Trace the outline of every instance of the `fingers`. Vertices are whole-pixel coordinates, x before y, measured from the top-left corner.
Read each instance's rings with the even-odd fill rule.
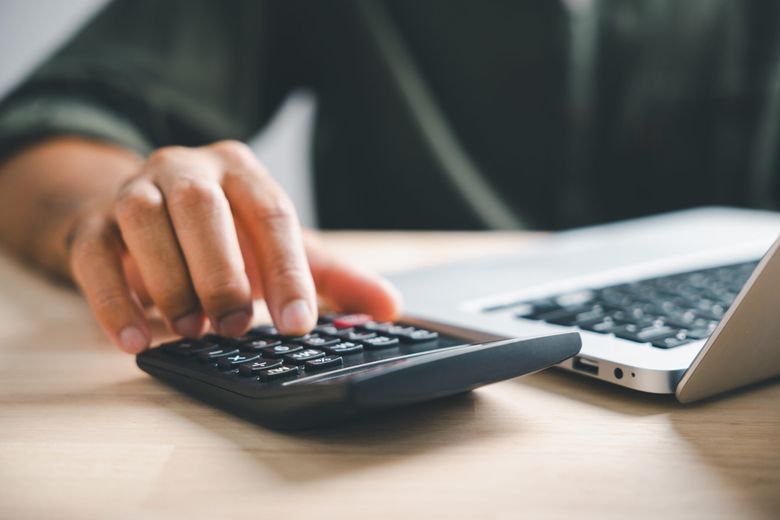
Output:
[[[124,187],[115,201],[113,214],[119,230],[106,218],[86,226],[74,237],[72,258],[74,274],[106,330],[126,350],[133,353],[148,347],[149,334],[137,297],[128,286],[127,275],[135,285],[146,290],[174,330],[184,336],[197,336],[204,328],[204,310],[217,332],[229,336],[241,335],[248,327],[252,316],[251,296],[264,296],[274,322],[283,334],[296,335],[308,332],[317,322],[315,281],[324,297],[342,310],[368,312],[382,320],[395,318],[400,310],[400,295],[382,278],[340,262],[312,242],[307,249],[294,208],[286,195],[244,145],[236,142],[223,142],[197,149],[174,147],[157,150],[146,162],[140,174]],[[128,250],[124,274],[122,262],[122,239]]]
[[[147,172],[156,182],[164,197],[175,235],[182,252],[197,297],[217,332],[227,336],[241,335],[248,327],[252,317],[251,290],[245,269],[230,206],[219,184],[222,171],[218,163],[199,151],[173,148],[156,152],[147,163]]]
[[[262,279],[258,263],[254,253],[250,237],[243,225],[241,220],[234,217],[240,246],[245,265],[246,273],[250,283],[253,299],[263,299],[262,284]]]
[[[304,248],[299,222],[292,204],[284,192],[262,167],[248,148],[239,143],[223,142],[209,147],[219,158],[224,165],[225,176],[223,182],[225,192],[248,235],[259,266],[263,291],[269,311],[276,325],[282,333],[293,335],[307,333],[316,323],[316,295]]]
[[[374,273],[348,264],[338,259],[323,248],[312,234],[306,234],[306,245],[312,274],[318,291],[335,310],[350,312],[364,312],[381,321],[394,320],[401,314],[402,299],[398,290],[385,279]]]
[[[75,229],[71,236],[70,252],[70,266],[74,278],[82,290],[98,321],[112,339],[127,353],[138,353],[149,346],[150,334],[141,306],[132,294],[124,277],[121,255],[121,247],[116,228],[107,218],[100,216],[92,216],[82,221]]]
[[[147,177],[139,177],[125,186],[119,194],[115,207],[115,215],[124,242],[138,269],[150,296],[174,331],[183,336],[192,337],[198,336],[203,329],[204,317],[185,262],[167,212],[162,193]]]

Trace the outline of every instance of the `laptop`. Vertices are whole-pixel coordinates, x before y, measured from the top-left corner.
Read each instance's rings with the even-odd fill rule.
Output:
[[[406,321],[484,340],[511,337],[530,337],[575,330],[582,335],[581,353],[556,365],[565,370],[643,392],[675,395],[680,402],[691,402],[780,375],[780,213],[719,207],[707,207],[545,235],[522,244],[515,253],[399,273],[389,276],[406,297]]]

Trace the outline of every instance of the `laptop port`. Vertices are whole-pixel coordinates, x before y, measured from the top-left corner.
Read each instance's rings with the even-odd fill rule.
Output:
[[[573,358],[573,362],[572,365],[573,369],[579,371],[591,374],[597,376],[599,371],[598,362],[590,359],[577,356]]]

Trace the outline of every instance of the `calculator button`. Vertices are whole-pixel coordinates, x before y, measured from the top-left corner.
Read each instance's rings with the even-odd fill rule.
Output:
[[[386,328],[383,332],[385,335],[397,337],[412,333],[415,330],[414,327],[408,326],[394,325]]]
[[[407,342],[417,342],[428,341],[437,339],[439,335],[437,332],[421,329],[417,329],[411,328],[411,330],[405,330],[395,335],[397,337],[402,341]]]
[[[343,365],[343,361],[342,357],[338,356],[328,356],[306,361],[305,368],[308,371],[314,371],[321,370],[334,367],[338,367]]]
[[[342,340],[347,341],[359,341],[370,338],[376,336],[376,333],[372,332],[364,331],[359,331],[353,328],[347,329],[341,329],[334,335]]]
[[[242,364],[252,362],[260,359],[260,356],[256,354],[243,354],[239,353],[233,355],[221,357],[217,360],[217,364],[219,368],[226,369],[230,369]]]
[[[350,328],[363,325],[374,320],[371,316],[367,314],[347,314],[349,315],[344,315],[334,318],[332,322],[333,325],[338,328]]]
[[[670,348],[674,348],[691,342],[692,339],[684,337],[673,336],[661,339],[657,339],[651,342],[654,347],[666,349]]]
[[[359,353],[363,351],[363,345],[359,343],[353,342],[341,342],[337,344],[324,347],[324,350],[330,354],[346,355],[355,354]]]
[[[239,353],[238,349],[231,347],[213,347],[213,348],[200,352],[196,356],[198,360],[202,362],[206,362],[227,356],[234,355]]]
[[[285,361],[290,363],[297,364],[303,364],[308,361],[314,359],[320,358],[325,356],[325,353],[319,350],[311,349],[307,349],[288,354],[284,356]]]
[[[165,351],[184,356],[186,356],[216,347],[216,345],[200,340],[192,340],[187,339],[166,343],[159,347]]]
[[[270,325],[261,325],[253,327],[249,330],[248,336],[255,336],[266,339],[267,338],[275,338],[280,335],[278,330],[274,326]]]
[[[238,347],[243,350],[256,351],[261,351],[266,348],[276,346],[281,344],[281,340],[267,339],[250,339],[250,340],[241,342]]]
[[[371,321],[362,325],[362,329],[370,332],[374,332],[380,334],[388,334],[392,330],[398,328],[398,326],[390,322],[377,322]]]
[[[304,349],[301,346],[292,344],[281,344],[279,345],[273,346],[261,349],[264,357],[275,358],[281,358],[285,355],[302,350]]]
[[[341,339],[335,338],[327,338],[319,336],[313,336],[300,342],[305,346],[314,348],[318,348],[339,343]]]
[[[316,326],[313,330],[317,334],[329,336],[334,336],[338,334],[340,329],[328,323],[329,324],[321,324]]]
[[[393,338],[386,336],[376,336],[376,337],[363,340],[362,342],[366,348],[371,350],[387,348],[399,345],[399,341],[397,338]]]
[[[243,376],[252,376],[264,370],[277,367],[282,365],[282,360],[258,360],[245,363],[238,366],[239,374]]]
[[[273,368],[263,370],[258,373],[258,381],[265,382],[296,376],[301,372],[298,366],[288,366],[284,365]]]

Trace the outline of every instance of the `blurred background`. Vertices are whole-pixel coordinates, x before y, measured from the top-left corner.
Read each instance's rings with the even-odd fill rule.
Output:
[[[40,62],[50,53],[54,51],[95,12],[106,4],[108,0],[0,0],[0,98],[18,83]],[[296,204],[302,221],[305,225],[316,226],[316,215],[312,193],[309,154],[311,123],[314,110],[314,98],[306,92],[297,92],[290,97],[266,130],[252,139],[250,143],[258,156],[285,188]]]

